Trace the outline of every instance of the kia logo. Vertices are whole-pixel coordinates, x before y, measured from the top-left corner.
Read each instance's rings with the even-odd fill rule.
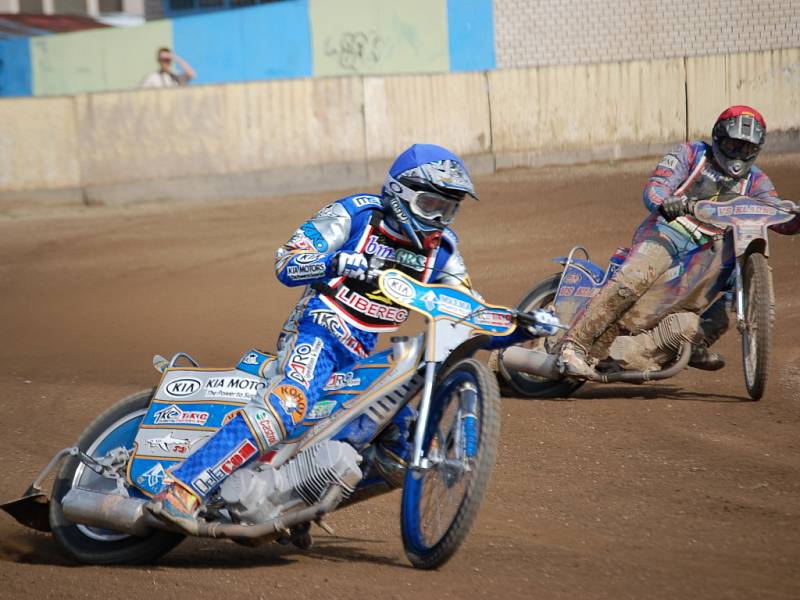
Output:
[[[193,378],[182,378],[172,381],[166,385],[165,390],[168,395],[175,397],[183,397],[191,395],[200,389],[202,383],[198,380]]]
[[[386,288],[390,295],[400,299],[407,300],[414,297],[414,290],[411,285],[399,278],[386,278],[385,280]]]

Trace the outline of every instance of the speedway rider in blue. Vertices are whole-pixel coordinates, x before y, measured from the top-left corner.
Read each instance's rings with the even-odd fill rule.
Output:
[[[329,416],[314,406],[331,374],[370,354],[380,333],[395,331],[407,318],[408,312],[384,296],[370,276],[370,261],[376,259],[421,281],[446,283],[472,290],[457,244],[457,236],[448,228],[465,196],[477,197],[465,165],[460,158],[440,146],[417,144],[400,154],[390,169],[380,196],[364,194],[349,196],[326,206],[300,227],[275,255],[276,276],[286,286],[305,286],[301,299],[284,325],[278,341],[278,375],[272,379],[263,398],[248,405],[169,475],[168,484],[149,504],[150,511],[194,534],[197,530],[197,515],[203,502],[234,469],[263,454],[279,442],[296,438],[307,430],[304,420]],[[394,420],[405,441],[411,409],[407,406]]]
[[[711,251],[710,239],[724,232],[693,217],[690,200],[727,200],[742,194],[769,202],[777,201],[778,197],[770,178],[754,164],[766,138],[766,124],[760,113],[751,107],[739,105],[730,107],[721,113],[712,130],[712,145],[699,141],[684,143],[662,158],[650,177],[643,194],[645,206],[651,212],[635,233],[631,250],[615,277],[595,295],[577,318],[564,338],[560,359],[565,374],[587,379],[597,379],[598,375],[588,356],[602,357],[617,334],[617,322],[671,265],[676,258],[692,251]],[[694,345],[690,366],[714,371],[724,365],[722,358],[707,349],[727,330],[730,321],[724,295],[702,314],[698,342]],[[788,222],[770,228],[783,234],[797,234],[800,230],[800,216]]]

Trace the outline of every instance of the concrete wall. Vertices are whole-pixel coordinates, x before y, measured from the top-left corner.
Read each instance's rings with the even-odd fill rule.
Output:
[[[800,48],[755,53],[691,58],[687,60],[688,108],[689,119],[688,128],[690,136],[706,136],[710,134],[709,126],[719,114],[719,107],[735,104],[751,104],[763,113],[769,130],[787,130],[800,128]]]
[[[662,149],[665,144],[684,139],[686,128],[684,93],[685,79],[683,59],[504,70],[488,72],[492,120],[492,147],[497,159],[497,168],[536,164],[586,161],[598,159],[651,154]],[[660,89],[658,94],[650,93],[655,88]]]
[[[498,68],[504,68],[643,60],[690,56],[718,55],[797,47],[800,34],[800,2],[796,0],[704,0],[700,2],[693,0],[638,0],[631,2],[599,0],[494,0],[496,53]]]
[[[279,192],[355,186],[380,181],[391,159],[412,142],[439,143],[466,157],[477,172],[512,166],[572,162],[656,154],[685,137],[705,137],[718,113],[730,103],[750,103],[763,111],[770,131],[800,131],[800,49],[727,56],[428,75],[307,79],[84,95],[65,98],[0,100],[0,191],[7,194],[36,190],[79,189],[87,202],[121,202],[159,198],[263,195]]]
[[[79,146],[75,116],[74,102],[72,98],[8,99],[0,102],[0,191],[48,190],[79,187],[82,183],[79,156],[84,149]]]

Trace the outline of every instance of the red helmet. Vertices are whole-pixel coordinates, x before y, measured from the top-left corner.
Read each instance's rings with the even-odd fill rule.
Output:
[[[712,147],[714,158],[722,170],[728,175],[735,178],[745,177],[749,172],[766,138],[766,124],[761,114],[753,108],[743,105],[737,105],[730,107],[721,113],[712,130]]]

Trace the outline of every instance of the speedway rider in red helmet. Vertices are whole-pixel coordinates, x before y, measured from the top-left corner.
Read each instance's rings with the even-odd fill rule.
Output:
[[[737,105],[728,108],[720,114],[712,130],[712,145],[699,141],[684,143],[662,158],[651,175],[643,193],[644,203],[650,213],[635,233],[630,253],[616,276],[595,295],[564,337],[560,358],[564,374],[595,380],[597,374],[588,357],[594,345],[593,355],[601,355],[617,335],[617,322],[672,264],[675,258],[697,249],[722,231],[694,218],[688,201],[704,199],[724,200],[743,195],[773,202],[779,199],[771,181],[754,163],[766,139],[766,122],[758,111],[748,106]],[[724,359],[707,349],[728,329],[729,322],[726,295],[701,314],[701,338],[694,346],[690,366],[708,370],[715,370],[724,367]],[[800,233],[800,217],[772,228],[779,233],[794,234]]]

